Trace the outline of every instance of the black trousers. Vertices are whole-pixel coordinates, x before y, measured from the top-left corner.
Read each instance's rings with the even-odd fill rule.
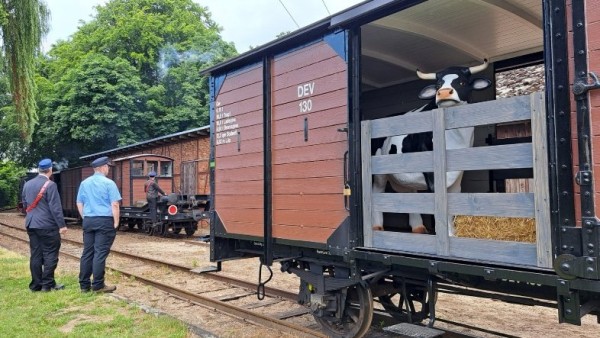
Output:
[[[42,229],[28,228],[27,231],[29,237],[30,249],[30,268],[32,279],[28,287],[34,291],[40,291],[42,288],[47,289],[54,287],[56,284],[54,277],[55,270],[58,264],[58,258],[61,241],[60,233],[58,228],[48,229]]]
[[[148,206],[149,206],[150,218],[153,224],[157,222],[157,198],[159,197],[153,197],[147,196]]]
[[[106,217],[85,217],[83,220],[83,237],[84,247],[80,262],[80,271],[79,278],[80,288],[86,290],[90,288],[94,290],[100,289],[105,286],[104,281],[106,259],[116,236],[116,230],[113,225],[113,216]],[[90,280],[93,274],[93,281]]]

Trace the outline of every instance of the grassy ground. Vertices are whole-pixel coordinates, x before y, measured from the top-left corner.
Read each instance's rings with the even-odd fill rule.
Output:
[[[82,294],[78,288],[70,288],[60,291],[32,293],[28,288],[30,276],[27,258],[0,248],[0,337],[185,337],[189,335],[184,324],[170,317],[147,314],[138,308],[105,295],[90,293]],[[70,286],[78,284],[76,275],[60,275],[60,282]]]

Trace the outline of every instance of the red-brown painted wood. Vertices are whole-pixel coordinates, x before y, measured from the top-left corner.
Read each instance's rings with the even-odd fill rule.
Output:
[[[222,85],[218,95],[224,94],[230,91],[256,83],[261,82],[262,80],[262,64],[257,64],[240,71],[233,74],[228,74],[225,80]]]
[[[321,211],[338,210],[344,207],[344,202],[342,194],[316,195],[304,195],[297,194],[293,195],[273,195],[273,208],[280,210],[290,210]]]
[[[343,159],[330,159],[328,160],[315,161],[307,162],[287,163],[275,165],[273,167],[273,174],[279,179],[320,177],[339,176],[343,175]]]
[[[335,51],[324,42],[322,41],[316,43],[294,51],[277,56],[275,58],[272,68],[272,74],[275,76],[297,69],[334,57],[339,57]],[[344,64],[343,60],[340,61]]]

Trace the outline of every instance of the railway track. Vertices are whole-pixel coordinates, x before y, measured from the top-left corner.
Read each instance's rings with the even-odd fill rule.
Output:
[[[137,255],[116,249],[111,248],[111,253],[122,257],[147,263],[154,264],[192,275],[197,276],[198,274],[197,270],[193,267],[167,262],[144,256]],[[212,280],[237,286],[237,287],[249,289],[255,289],[256,287],[255,283],[242,280],[209,272],[202,273],[202,278],[207,278]],[[270,297],[277,297],[292,301],[296,301],[298,294],[271,287],[265,287],[265,294]],[[82,242],[64,238],[60,239],[64,243],[71,244],[82,248],[84,246]],[[25,233],[24,229],[16,227],[0,222],[4,226]]]
[[[120,250],[112,249],[110,253],[119,258],[118,266],[107,266],[107,268],[163,291],[175,297],[197,305],[216,310],[240,320],[264,327],[300,336],[322,337],[325,335],[318,330],[318,326],[307,309],[296,303],[297,294],[288,291],[270,287],[265,288],[266,300],[249,302],[248,300],[256,295],[256,283],[208,272],[200,274],[193,272],[193,267],[166,262],[153,258],[133,254]],[[165,282],[161,282],[156,269],[148,269],[152,272],[133,272],[122,266],[139,265],[140,261],[145,266],[161,267],[165,270],[187,275],[190,279],[207,281],[202,286],[191,291],[188,287],[182,289]],[[463,324],[445,318],[437,318],[437,321],[446,324],[444,337],[470,337],[479,335],[466,335],[460,332],[462,328],[467,329],[471,332],[477,332],[486,337],[515,337],[509,334]],[[62,237],[63,246],[61,254],[67,257],[79,260],[79,256],[83,243]],[[28,243],[28,239],[5,232],[2,227],[25,234],[25,230],[0,221],[0,235]],[[385,313],[376,310],[373,323],[391,325],[397,323]],[[382,333],[380,329],[372,329],[366,336],[370,338],[390,337],[393,335]],[[307,327],[289,323],[289,319],[304,317],[304,322],[311,322]],[[270,306],[277,306],[288,310],[265,314]],[[236,306],[231,303],[245,298],[246,303],[242,306]],[[458,292],[454,289],[445,290],[441,288],[440,292]],[[538,305],[548,305],[541,300]],[[211,288],[206,288],[207,284],[211,284]],[[261,309],[261,314],[255,311]]]
[[[249,302],[247,298],[241,306],[235,305],[236,301],[254,296],[253,284],[240,280],[212,274],[201,275],[200,278],[187,267],[161,261],[116,250],[111,250],[111,254],[119,256],[119,263],[107,265],[107,269],[117,272],[127,277],[133,278],[137,281],[165,292],[175,297],[196,305],[215,310],[232,317],[250,323],[296,336],[315,337],[326,337],[323,333],[313,328],[302,326],[289,319],[309,315],[309,310],[295,303],[295,295],[286,291],[272,288],[265,289],[265,300]],[[172,285],[164,280],[174,279],[172,275],[164,277],[165,272],[160,270],[166,270],[176,273],[192,275],[196,279],[204,279],[204,288],[204,292],[197,290],[192,291]],[[83,243],[62,238],[63,244],[60,254],[69,258],[79,260]],[[161,266],[169,269],[145,269],[141,272],[134,272],[132,266],[139,265],[140,261],[147,266]],[[0,230],[0,235],[28,244],[28,239]],[[23,232],[26,231],[0,222],[3,226]],[[269,307],[278,308],[270,312]],[[276,310],[282,308],[287,311]],[[315,327],[319,325],[313,322]]]

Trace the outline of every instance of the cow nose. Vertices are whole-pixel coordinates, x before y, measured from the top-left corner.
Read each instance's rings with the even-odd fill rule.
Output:
[[[439,89],[437,93],[438,99],[439,100],[443,100],[449,98],[453,95],[453,89],[451,88],[441,88],[443,89]]]

